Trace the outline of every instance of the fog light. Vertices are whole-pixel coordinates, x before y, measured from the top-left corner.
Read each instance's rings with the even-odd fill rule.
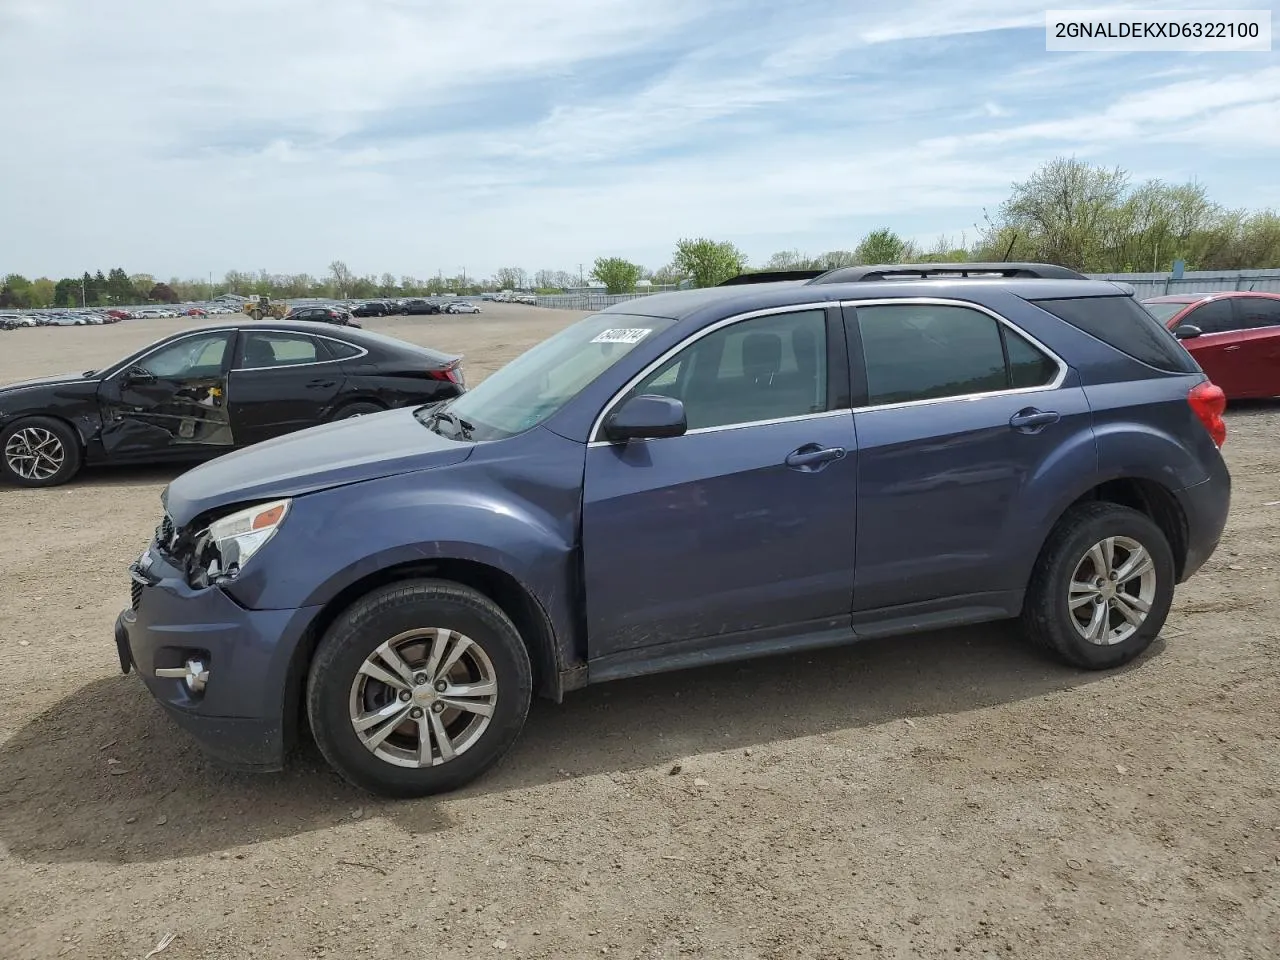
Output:
[[[155,673],[156,677],[182,679],[190,691],[194,693],[203,691],[210,675],[208,669],[202,660],[195,658],[187,660],[183,667],[167,668],[156,668]]]

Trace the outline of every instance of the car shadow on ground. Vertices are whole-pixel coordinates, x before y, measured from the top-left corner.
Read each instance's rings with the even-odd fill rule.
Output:
[[[133,675],[96,679],[24,725],[0,749],[0,838],[12,856],[28,861],[142,863],[217,852],[235,856],[239,847],[378,817],[413,835],[452,827],[448,807],[465,798],[535,787],[569,778],[649,769],[699,754],[784,743],[788,740],[912,718],[942,716],[1043,696],[1112,675],[1071,670],[1043,657],[1019,639],[1011,625],[1000,624],[891,639],[604,684],[573,693],[561,705],[536,701],[521,739],[500,765],[475,784],[448,797],[388,803],[346,785],[326,767],[313,746],[303,746],[284,773],[263,775],[229,773],[205,759],[193,741],[167,718]],[[1143,660],[1163,649],[1159,640]]]

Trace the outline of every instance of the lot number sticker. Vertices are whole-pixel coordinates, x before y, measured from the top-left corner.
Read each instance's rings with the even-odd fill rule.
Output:
[[[648,328],[616,328],[605,330],[595,336],[591,342],[600,343],[613,343],[636,344],[645,338],[652,330]]]

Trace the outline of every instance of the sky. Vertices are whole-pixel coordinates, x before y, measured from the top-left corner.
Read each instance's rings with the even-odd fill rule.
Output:
[[[994,0],[697,0],[171,0],[0,0],[0,98],[6,133],[0,156],[0,273],[59,276],[118,266],[163,277],[218,278],[229,269],[322,275],[336,258],[359,274],[488,276],[503,266],[576,271],[600,256],[623,256],[656,270],[683,236],[732,240],[758,265],[776,251],[851,249],[866,232],[884,225],[927,245],[944,233],[957,241],[1042,163],[1061,155],[1124,168],[1137,180],[1201,181],[1213,199],[1229,207],[1280,207],[1280,53],[1046,53],[1045,4]],[[1212,4],[1162,1],[1113,7],[1204,8]],[[1269,8],[1256,0],[1234,0],[1232,7]]]

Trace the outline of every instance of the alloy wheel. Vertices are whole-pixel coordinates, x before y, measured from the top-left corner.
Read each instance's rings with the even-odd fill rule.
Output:
[[[1093,545],[1076,564],[1068,589],[1068,602],[1073,626],[1087,642],[1102,646],[1116,645],[1129,639],[1144,623],[1155,599],[1157,582],[1155,565],[1149,552],[1135,539],[1119,536],[1104,539]]]
[[[499,694],[494,665],[481,646],[464,634],[444,628],[425,628],[401,633],[382,644],[363,661],[350,688],[349,719],[360,742],[379,759],[402,767],[429,767],[447,763],[474,747],[489,726]]]
[[[64,465],[66,458],[66,450],[57,435],[45,428],[32,426],[15,431],[6,442],[4,453],[5,459],[12,472],[26,481],[44,481],[54,476]]]

